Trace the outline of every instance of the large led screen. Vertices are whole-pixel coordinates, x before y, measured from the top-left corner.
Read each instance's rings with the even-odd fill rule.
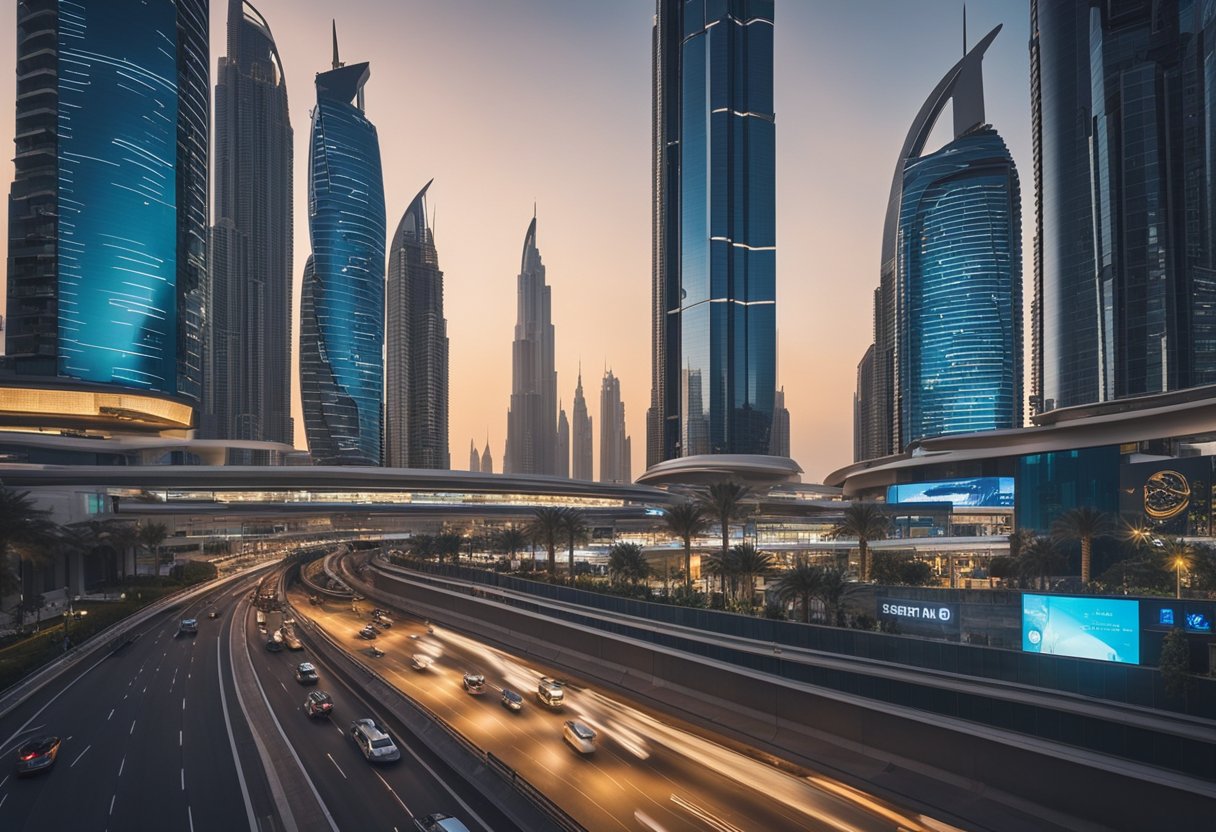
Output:
[[[1139,663],[1140,630],[1138,601],[1100,597],[1053,596],[1023,594],[1023,651],[1134,664]]]
[[[949,503],[957,507],[1012,507],[1014,503],[1014,479],[1010,477],[978,477],[963,479],[892,485],[887,488],[887,502],[891,504],[906,503]]]

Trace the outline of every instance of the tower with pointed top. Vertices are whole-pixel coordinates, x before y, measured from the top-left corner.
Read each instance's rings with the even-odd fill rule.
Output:
[[[559,400],[559,413],[557,435],[557,476],[564,478],[570,478],[570,426],[566,412]]]
[[[572,406],[572,449],[571,475],[573,479],[589,481],[594,480],[593,467],[593,421],[589,414],[583,390],[580,365],[579,373]]]
[[[480,455],[476,448],[474,440],[470,439],[470,456],[469,471],[475,473],[479,473],[481,469],[480,459]]]
[[[369,63],[346,65],[339,60],[335,24],[332,70],[316,74],[317,104],[312,115],[308,179],[309,230],[312,251],[305,265],[301,304],[300,358],[301,394],[308,446],[315,465],[377,465],[381,464],[383,387],[385,212],[379,143],[376,129],[365,114],[364,88],[370,75]]]
[[[203,434],[210,437],[273,441],[292,445],[295,432],[291,415],[292,285],[292,137],[284,70],[268,22],[248,0],[228,0],[228,54],[219,60],[215,93],[215,223],[211,230],[211,301],[209,307]]]
[[[536,242],[537,220],[535,214],[526,232],[517,284],[517,319],[512,350],[512,390],[508,415],[506,452],[503,469],[504,473],[558,475],[557,450],[557,376],[554,367],[554,329],[551,319],[551,293],[546,281],[546,273]]]
[[[390,245],[386,293],[385,464],[394,468],[449,469],[448,428],[448,341],[443,306],[443,273],[439,268],[433,233],[426,220],[426,195],[431,183],[426,184],[407,207]]]
[[[619,380],[609,368],[604,375],[601,388],[600,471],[599,481],[607,483],[631,483],[631,438],[626,434],[625,409],[622,400]]]
[[[480,472],[490,474],[494,473],[494,469],[493,460],[491,454],[488,438],[482,454],[481,459]]]

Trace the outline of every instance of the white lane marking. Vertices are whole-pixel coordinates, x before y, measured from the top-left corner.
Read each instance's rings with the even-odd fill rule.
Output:
[[[331,754],[327,753],[326,755],[337,769],[344,779],[348,779],[341,768],[334,759]]]
[[[79,760],[91,749],[91,743],[75,758],[69,767],[74,767]]]
[[[182,747],[183,743],[183,731],[179,729],[179,747]]]
[[[287,691],[287,689],[282,681],[280,681],[280,684],[282,688],[286,693]]]
[[[183,769],[182,767],[180,776],[181,780],[181,790],[183,791],[185,790],[184,775],[184,767]]]
[[[744,832],[737,827],[707,810],[675,794],[670,794],[670,801],[719,832]]]
[[[112,815],[115,802],[116,798],[116,793],[112,797],[110,806],[109,811],[109,815],[113,816]]]
[[[126,700],[128,697],[128,695],[124,694],[123,699],[124,700]]]
[[[125,765],[125,754],[120,763],[120,767],[118,771],[118,777],[122,776]]]
[[[112,717],[115,711],[115,709],[111,709],[108,716],[107,717],[107,721],[109,721]]]
[[[191,807],[189,805],[187,806],[189,826],[190,832],[194,832],[194,827],[193,823]]]
[[[0,797],[0,807],[2,807],[4,803],[7,799],[8,794],[7,793]]]
[[[247,785],[240,759],[236,749],[235,740],[227,704],[222,673],[222,664],[220,660],[220,645],[223,638],[217,638],[216,645],[217,671],[223,715],[238,779],[247,814],[248,826],[251,831],[258,829],[257,823],[255,818]],[[230,669],[232,668],[230,653]]]
[[[146,685],[141,691],[141,693],[146,693],[147,687],[146,689]]]
[[[345,736],[345,732],[338,725],[334,724],[331,721],[331,723],[335,728],[340,735]]]
[[[129,731],[129,735],[133,735],[134,728],[136,724],[136,720],[133,720],[130,727]]]
[[[187,698],[183,697],[182,702],[182,710],[184,711],[186,708],[186,699]]]
[[[415,817],[413,813],[387,781],[381,776],[379,772],[374,772],[380,781],[406,812],[408,816],[412,819]]]
[[[0,780],[0,788],[2,788],[9,778],[11,776],[7,775],[6,775],[3,780]]]

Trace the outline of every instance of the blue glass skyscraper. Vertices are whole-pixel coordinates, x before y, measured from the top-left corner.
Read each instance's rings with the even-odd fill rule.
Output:
[[[381,460],[386,219],[378,133],[364,113],[364,87],[371,73],[368,62],[346,66],[339,61],[335,32],[332,70],[316,75],[317,105],[313,112],[309,156],[309,224],[312,252],[306,263],[302,293],[300,359],[302,404],[309,450],[315,465],[379,465]]]
[[[202,376],[202,330],[207,289],[206,236],[208,212],[209,57],[207,0],[22,0],[18,4],[18,85],[16,174],[10,195],[7,353],[16,372],[128,387],[199,400]]]
[[[704,453],[769,453],[776,380],[775,277],[775,126],[773,104],[773,0],[658,0],[653,40],[654,150],[653,352],[652,399],[647,421],[647,463]]]
[[[1000,30],[998,25],[949,70],[919,110],[897,159],[884,226],[880,286],[875,295],[875,341],[859,365],[855,412],[855,455],[858,461],[898,453],[918,439],[944,434],[1017,427],[1022,424],[1022,321],[1019,184],[1012,159],[1001,137],[985,121],[981,59]],[[924,148],[947,104],[952,104],[954,139],[939,151],[925,156]]]

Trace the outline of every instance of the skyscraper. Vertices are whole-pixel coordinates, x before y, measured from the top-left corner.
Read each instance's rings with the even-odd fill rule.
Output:
[[[566,412],[559,402],[559,414],[557,436],[557,476],[568,479],[570,475],[570,427]]]
[[[658,0],[652,44],[653,144],[653,349],[651,405],[647,415],[647,464],[700,453],[769,453],[775,389],[775,129],[773,105],[773,3],[769,0],[692,0]]]
[[[517,284],[517,319],[512,350],[512,391],[510,400],[504,473],[557,475],[557,411],[556,374],[554,367],[554,328],[551,321],[551,295],[540,253],[536,245],[536,219],[534,215],[526,233]]]
[[[302,403],[309,449],[315,465],[380,465],[383,387],[385,207],[377,129],[365,116],[364,87],[371,73],[367,62],[348,66],[339,61],[335,30],[333,45],[333,69],[316,75],[317,105],[313,112],[309,154],[309,224],[312,252],[305,264],[301,303],[300,365]]]
[[[285,76],[269,23],[248,0],[228,0],[228,55],[220,59],[216,87],[216,146],[215,223],[211,230],[212,261],[211,302],[209,306],[204,433],[211,437],[275,441],[292,445],[294,433],[291,405],[293,131],[290,124]]]
[[[1032,408],[1044,410],[1216,383],[1216,188],[1212,137],[1216,127],[1216,18],[1207,4],[1188,2],[1098,2],[1094,0],[1031,2],[1031,90],[1037,200],[1033,337]]]
[[[626,432],[624,404],[621,399],[620,382],[610,370],[606,370],[602,381],[601,392],[600,476],[598,481],[612,483],[627,483],[632,482],[630,461],[631,441]]]
[[[470,443],[470,457],[469,470],[475,473],[480,472],[481,466],[480,455],[476,448],[473,440],[471,438]]]
[[[209,85],[208,17],[206,0],[19,0],[15,178],[10,192],[7,356],[16,372],[143,389],[199,401],[203,373],[202,336],[207,288]]]
[[[582,384],[580,367],[572,410],[572,450],[571,473],[573,479],[589,481],[594,480],[593,463],[593,421],[588,412]]]
[[[481,473],[485,473],[490,474],[494,473],[494,469],[493,460],[491,454],[489,442],[487,437],[487,441],[481,457],[481,464],[480,469]]]
[[[1016,168],[1002,139],[985,121],[982,75],[983,54],[1001,29],[999,25],[952,67],[922,106],[907,136],[897,162],[884,227],[880,288],[875,297],[875,342],[859,365],[855,420],[855,454],[885,455],[899,452],[913,441],[930,436],[1021,426],[1022,328],[1021,310],[1020,199]],[[952,103],[954,138],[938,152],[921,155],[945,104]]]
[[[440,469],[450,468],[448,441],[448,340],[443,309],[443,274],[439,267],[432,233],[427,221],[425,195],[431,183],[427,183],[407,207],[390,245],[386,298],[386,351],[385,462],[390,467]]]
[[[776,456],[790,457],[790,415],[788,410],[785,406],[784,388],[782,387],[775,394],[773,422],[771,434],[771,441],[770,454]]]

